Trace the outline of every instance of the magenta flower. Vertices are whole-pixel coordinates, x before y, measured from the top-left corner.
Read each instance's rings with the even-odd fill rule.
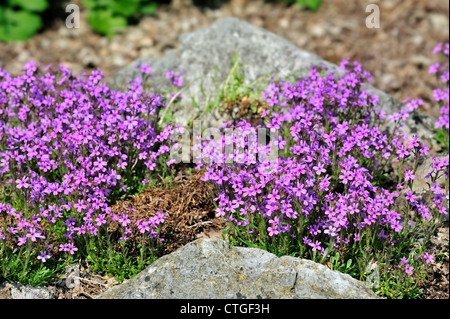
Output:
[[[38,231],[37,232],[35,228],[31,228],[29,232],[26,236],[31,239],[32,242],[35,242],[37,238],[44,239],[45,239],[45,236],[42,235],[41,232]]]
[[[118,221],[120,223],[121,223],[123,227],[127,226],[127,225],[132,222],[131,221],[128,216],[127,214],[123,213],[121,213],[119,218]]]
[[[401,260],[401,264],[404,265],[408,263],[409,261],[410,260],[406,259],[406,257],[402,257]]]
[[[45,251],[41,251],[40,254],[41,252],[40,256],[39,256],[36,258],[41,260],[41,262],[45,263],[47,259],[48,259],[52,256],[50,254]]]
[[[141,72],[147,75],[151,75],[152,68],[151,65],[147,64],[141,64],[139,69],[140,71]]]
[[[415,175],[413,175],[414,171],[412,170],[405,170],[405,181],[413,180],[415,179]]]
[[[442,49],[443,43],[441,42],[439,43],[434,47],[432,53],[434,54],[438,54],[436,53],[442,52],[443,47]],[[448,45],[447,46],[448,48]]]
[[[313,243],[308,244],[312,247],[312,251],[320,250],[321,247],[320,246],[321,242],[317,241],[313,244]]]
[[[353,180],[353,172],[349,171],[351,170],[344,169],[340,172],[343,174],[339,175],[339,179],[342,179],[342,183],[347,184],[349,180]]]
[[[65,251],[68,251],[72,256],[76,250],[77,252],[78,250],[78,248],[76,247],[74,247],[73,243],[68,243],[65,249]]]
[[[412,275],[413,273],[414,267],[410,265],[406,265],[405,267],[405,271],[407,274]]]
[[[440,65],[439,63],[434,63],[436,64],[431,65],[428,70],[429,75],[430,74],[434,74],[438,72]]]
[[[313,166],[313,170],[315,170],[317,174],[317,175],[321,175],[321,173],[325,173],[326,171],[325,167],[324,169],[324,165],[323,163],[319,163],[317,166]]]
[[[30,186],[31,185],[27,183],[28,179],[29,178],[25,176],[25,177],[22,178],[24,179],[18,179],[16,180],[17,186],[15,186],[19,189],[24,188],[29,188]]]
[[[398,158],[403,159],[404,157],[409,155],[409,152],[406,147],[402,145],[399,149],[396,150],[396,153],[399,154]]]
[[[423,257],[425,259],[426,263],[433,263],[434,261],[434,256],[429,254],[428,253],[428,252],[424,254]]]

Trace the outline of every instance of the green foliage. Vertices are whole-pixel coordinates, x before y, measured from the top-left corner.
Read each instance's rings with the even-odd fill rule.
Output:
[[[305,8],[315,12],[317,12],[322,2],[322,0],[297,0],[296,2],[301,9],[305,9]]]
[[[82,4],[89,10],[87,21],[95,32],[110,37],[127,27],[131,23],[136,22],[145,15],[155,14],[158,1],[142,0],[82,0]],[[0,5],[0,41],[4,42],[17,41],[24,41],[31,37],[43,27],[43,16],[45,12],[49,7],[49,0],[6,0],[5,3]],[[296,2],[301,9],[307,9],[316,12],[320,6],[323,0],[281,0],[288,3],[292,3]]]
[[[83,252],[84,257],[85,255],[91,271],[102,275],[107,274],[114,277],[120,282],[133,277],[143,270],[156,260],[160,256],[163,249],[163,244],[159,242],[155,245],[149,242],[146,238],[142,237],[140,243],[132,242],[126,244],[110,235],[106,235],[104,232],[95,237],[91,236],[82,247],[87,250]]]
[[[24,41],[36,33],[43,25],[40,14],[46,10],[48,6],[47,0],[9,0],[4,4],[0,6],[0,41],[6,42],[15,41]]]
[[[280,1],[291,4],[293,3],[297,3],[298,7],[302,10],[306,9],[311,11],[316,12],[318,11],[322,2],[322,0],[278,0],[276,1]]]
[[[117,32],[124,28],[131,22],[133,18],[139,18],[143,15],[148,14],[153,14],[156,10],[157,6],[156,3],[145,0],[101,0],[97,1],[91,0],[83,0],[82,3],[89,9],[89,13],[87,19],[88,22],[94,31],[109,37],[113,36]]]
[[[439,127],[441,128],[435,129],[435,135],[433,136],[433,140],[434,139],[440,144],[443,151],[448,152],[449,150],[449,132],[445,128]]]

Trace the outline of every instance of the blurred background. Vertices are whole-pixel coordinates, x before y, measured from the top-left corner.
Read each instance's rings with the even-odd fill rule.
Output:
[[[440,42],[449,42],[449,1],[445,0],[321,0],[164,0],[160,1],[134,0],[78,0],[72,1],[50,0],[0,0],[0,68],[6,69],[12,75],[19,75],[24,64],[30,60],[55,66],[62,63],[78,74],[100,68],[108,78],[135,59],[141,57],[160,57],[169,49],[177,47],[179,35],[209,26],[215,19],[233,16],[270,31],[289,40],[302,49],[312,52],[337,65],[344,57],[359,61],[374,77],[375,86],[401,100],[410,97],[419,97],[425,101],[424,111],[436,117],[439,110],[431,105],[432,91],[438,84],[436,78],[428,74],[428,66],[438,61],[439,57],[432,54],[433,48]],[[365,22],[370,13],[366,13],[366,7],[373,2],[380,8],[380,28],[367,28]],[[80,10],[80,28],[67,28],[66,19],[70,13],[65,11],[67,4],[76,4]]]

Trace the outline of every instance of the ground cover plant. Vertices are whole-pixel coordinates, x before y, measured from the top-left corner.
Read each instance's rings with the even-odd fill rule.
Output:
[[[448,44],[439,43],[433,50],[433,54],[439,55],[443,58],[443,62],[437,62],[429,67],[429,74],[435,74],[439,85],[433,92],[434,101],[439,105],[440,111],[440,116],[437,122],[435,123],[436,135],[435,139],[441,144],[443,149],[448,152],[449,150],[449,66],[448,62],[449,56],[449,48]]]
[[[165,97],[142,92],[141,77],[131,83],[127,93],[112,91],[101,81],[103,73],[99,70],[80,77],[74,75],[63,65],[53,72],[47,67],[42,70],[32,61],[24,65],[24,75],[14,78],[4,71],[0,71],[0,176],[0,244],[0,278],[36,285],[43,283],[62,271],[66,265],[79,260],[84,260],[95,270],[112,274],[120,279],[134,275],[157,257],[163,240],[159,236],[159,230],[166,217],[165,213],[160,211],[155,212],[145,220],[130,220],[128,208],[116,213],[110,211],[115,201],[140,192],[164,173],[158,168],[166,166],[169,136],[174,128],[169,122],[161,130],[157,124],[159,112],[166,104]],[[141,66],[143,77],[150,76],[150,66]],[[135,246],[136,241],[128,241],[132,237],[140,238]]]
[[[371,80],[371,75],[362,69],[361,65],[344,60],[339,68],[346,73],[340,77],[324,72],[324,68],[312,67],[308,76],[293,83],[280,81],[272,83],[261,97],[270,107],[262,113],[263,123],[253,127],[247,120],[227,123],[221,130],[229,132],[216,139],[207,139],[193,147],[203,149],[197,159],[197,167],[207,169],[203,180],[215,184],[217,191],[217,216],[222,216],[229,223],[225,233],[234,245],[262,248],[278,255],[290,255],[314,260],[368,282],[379,295],[392,298],[417,298],[420,292],[416,285],[423,279],[426,265],[443,256],[433,256],[427,245],[443,215],[448,214],[448,156],[441,159],[434,157],[427,177],[432,195],[427,199],[423,199],[413,192],[415,173],[419,162],[429,155],[427,146],[415,136],[408,137],[400,133],[399,127],[419,106],[422,101],[408,99],[400,111],[388,116],[377,108],[377,97],[360,88],[364,83]],[[446,88],[435,91],[436,102],[442,102],[441,117],[435,127],[448,126],[448,64],[440,69],[439,75]],[[256,142],[257,128],[263,128],[280,133],[274,137],[270,135],[269,141]],[[278,157],[269,157],[273,143],[280,152]],[[448,58],[448,47],[441,44],[434,51],[444,51]]]
[[[427,244],[442,216],[448,213],[448,158],[434,158],[428,177],[431,194],[430,198],[421,198],[412,191],[418,164],[428,153],[428,147],[415,136],[401,135],[398,128],[419,106],[421,100],[407,100],[403,109],[389,117],[377,109],[377,97],[362,90],[361,85],[372,78],[358,63],[345,60],[340,67],[344,75],[339,77],[329,74],[321,67],[312,67],[308,75],[293,82],[275,81],[257,99],[245,91],[236,91],[244,80],[237,74],[230,74],[230,85],[223,88],[222,97],[227,99],[224,108],[233,107],[233,99],[239,100],[241,116],[220,129],[230,133],[217,141],[206,140],[193,147],[202,149],[196,168],[204,174],[201,180],[215,187],[216,214],[228,224],[224,234],[235,245],[263,248],[278,255],[290,255],[317,261],[371,284],[377,294],[391,298],[418,298],[418,285],[428,264],[441,258],[428,248]],[[151,205],[143,218],[135,210],[136,202],[129,197],[165,178],[168,168],[172,133],[183,133],[183,128],[165,121],[167,106],[180,98],[181,73],[170,71],[165,75],[175,89],[164,96],[145,93],[143,85],[152,72],[149,65],[140,66],[142,76],[131,82],[127,93],[112,91],[101,80],[101,70],[78,77],[61,65],[54,73],[49,67],[42,69],[30,61],[24,68],[24,75],[14,78],[0,69],[0,279],[40,285],[63,273],[66,265],[83,261],[94,271],[114,275],[119,281],[134,276],[161,255],[166,248],[163,234],[171,203]],[[448,94],[448,64],[429,69],[445,84],[441,91]],[[436,127],[448,125],[448,100],[436,91],[435,100],[442,104],[442,118]],[[209,213],[196,203],[209,203],[206,196],[191,197],[189,209],[198,208],[199,218]],[[257,136],[257,128],[265,128],[269,143],[260,143],[250,136]],[[181,188],[173,188],[170,199],[175,202],[187,193]],[[435,51],[448,55],[448,46],[440,45]],[[192,227],[201,227],[204,223],[198,219],[190,222]],[[152,198],[164,193],[153,189],[147,196]],[[271,157],[272,145],[279,151],[277,157]],[[223,152],[224,146],[234,146],[231,153]],[[191,186],[199,190],[198,180],[191,180]]]

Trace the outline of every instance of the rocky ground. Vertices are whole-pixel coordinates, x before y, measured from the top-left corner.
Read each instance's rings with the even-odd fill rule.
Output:
[[[86,12],[81,6],[81,27],[77,29],[67,29],[62,21],[56,21],[53,26],[23,43],[0,43],[0,67],[18,76],[23,65],[31,59],[44,65],[64,63],[77,74],[99,67],[108,78],[135,59],[141,57],[160,57],[167,50],[178,46],[178,35],[208,26],[217,18],[234,16],[266,29],[289,40],[302,49],[312,52],[335,64],[348,57],[359,62],[374,75],[375,86],[401,100],[409,96],[422,98],[426,102],[422,110],[435,117],[439,111],[432,101],[432,91],[437,85],[436,79],[427,74],[428,66],[437,61],[437,57],[432,55],[432,50],[437,43],[449,41],[449,1],[415,0],[385,0],[377,3],[380,8],[380,29],[370,29],[365,26],[365,19],[370,14],[365,12],[368,0],[325,0],[317,13],[299,10],[295,5],[246,0],[231,0],[215,9],[203,8],[192,5],[191,0],[173,0],[170,5],[161,6],[155,15],[144,18],[138,25],[129,27],[111,39],[93,33],[86,21]],[[178,215],[171,221],[174,231],[167,231],[167,236],[173,236],[173,249],[209,230],[221,228],[212,217],[210,203],[200,195],[191,197],[189,214]],[[448,267],[448,224],[440,230],[435,242],[436,251],[446,253],[446,262],[441,265],[436,264],[429,274],[428,283],[423,285],[423,299],[449,298]],[[57,298],[93,298],[115,282],[107,277],[98,277],[83,270],[83,266],[79,264],[81,286],[77,289],[68,289],[56,284],[51,287]],[[157,194],[146,193],[145,205],[150,205],[152,196],[158,196],[166,201],[157,205],[169,205],[172,210],[178,209],[176,199],[190,188],[161,191]],[[12,285],[0,286],[0,298],[11,298]],[[180,174],[179,183],[191,181],[191,177]],[[139,200],[128,204],[139,205]]]

